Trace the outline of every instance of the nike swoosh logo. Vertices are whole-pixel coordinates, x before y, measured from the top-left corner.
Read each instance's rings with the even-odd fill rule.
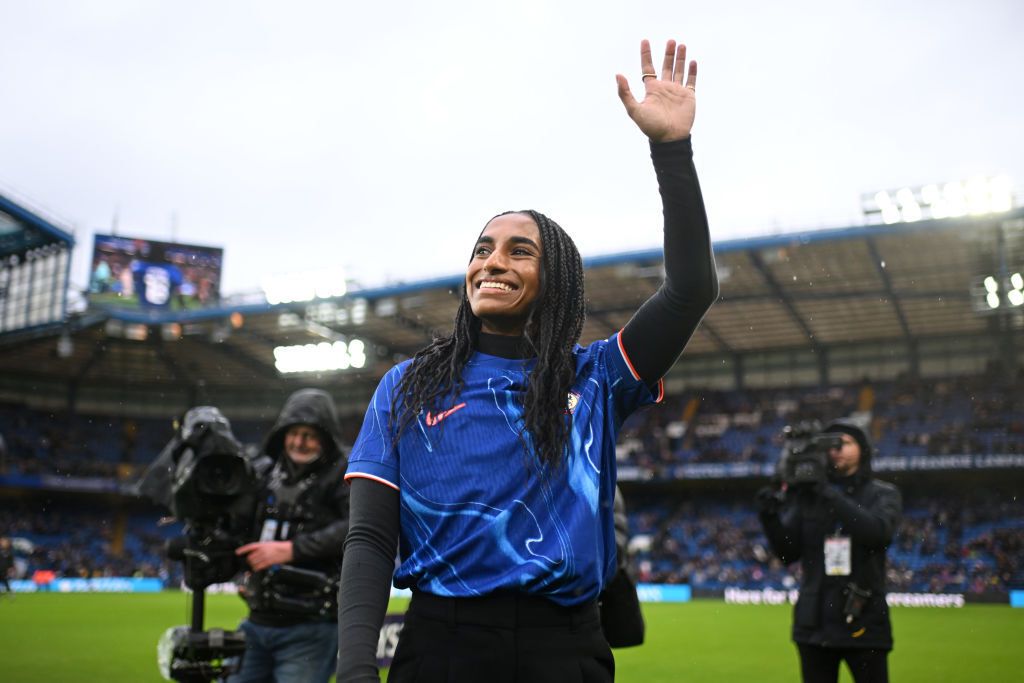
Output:
[[[425,419],[427,426],[431,427],[435,426],[452,414],[466,406],[466,403],[463,402],[439,414],[435,415],[429,412],[427,412]]]

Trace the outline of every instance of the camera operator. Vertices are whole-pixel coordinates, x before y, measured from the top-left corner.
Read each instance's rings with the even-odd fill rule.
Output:
[[[264,445],[264,455],[273,460],[257,512],[256,529],[260,530],[260,540],[237,547],[236,554],[244,558],[251,570],[242,593],[249,606],[249,616],[240,627],[246,635],[246,651],[240,672],[229,679],[233,683],[326,683],[335,670],[337,645],[337,587],[349,517],[348,487],[342,477],[348,464],[342,447],[340,426],[331,396],[322,390],[304,389],[290,395]]]
[[[872,445],[865,431],[850,420],[837,420],[826,427],[811,443],[822,443],[821,438],[831,434],[831,443],[820,447],[821,467],[805,467],[815,456],[813,445],[798,467],[783,466],[779,482],[758,492],[759,515],[772,550],[785,564],[800,560],[803,575],[791,633],[799,652],[803,682],[837,682],[840,662],[845,660],[856,683],[888,681],[887,656],[893,644],[885,587],[887,549],[899,524],[902,506],[901,494],[894,485],[872,478],[871,462]]]

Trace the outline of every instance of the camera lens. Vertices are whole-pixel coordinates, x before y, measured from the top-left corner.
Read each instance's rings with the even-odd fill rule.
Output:
[[[223,454],[212,454],[203,458],[197,465],[194,473],[197,489],[202,493],[214,495],[234,495],[240,493],[245,477],[244,462],[236,456]]]

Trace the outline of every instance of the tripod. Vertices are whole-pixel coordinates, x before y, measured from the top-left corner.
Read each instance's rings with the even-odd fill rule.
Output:
[[[205,589],[212,584],[228,580],[236,573],[238,561],[233,550],[240,544],[225,534],[215,534],[199,537],[192,533],[185,537],[168,542],[167,551],[169,559],[185,562],[185,584],[192,589],[192,614],[190,627],[178,626],[165,633],[158,648],[160,667],[166,678],[186,683],[204,683],[225,678],[238,670],[245,651],[245,634],[240,631],[229,631],[219,628],[204,630],[203,625],[205,614]]]

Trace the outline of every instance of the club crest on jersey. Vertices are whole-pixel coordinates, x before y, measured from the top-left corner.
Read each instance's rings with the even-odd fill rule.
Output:
[[[580,394],[573,392],[568,392],[566,414],[573,414],[579,402]]]

